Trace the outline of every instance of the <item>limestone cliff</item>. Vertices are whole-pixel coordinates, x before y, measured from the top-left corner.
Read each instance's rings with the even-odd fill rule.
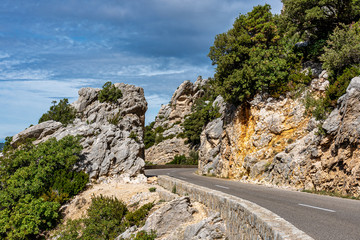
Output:
[[[323,124],[305,114],[304,95],[298,98],[282,97],[275,99],[269,97],[258,95],[250,102],[237,108],[223,104],[222,117],[214,120],[205,127],[201,136],[199,171],[203,174],[210,174],[220,177],[239,179],[267,184],[288,186],[300,189],[333,191],[356,196],[360,196],[360,154],[359,150],[360,130],[360,78],[354,78],[351,82],[345,95],[340,98],[337,106]],[[324,71],[318,78],[313,79],[311,87],[306,91],[316,93],[320,97],[328,84],[327,75]],[[319,132],[319,126],[323,129],[325,133]]]
[[[77,167],[82,170],[88,173],[92,179],[97,179],[100,177],[119,175],[130,177],[135,176],[142,171],[144,164],[144,148],[143,139],[145,115],[147,108],[147,103],[144,96],[144,92],[142,88],[117,82],[114,86],[122,91],[122,97],[115,103],[99,102],[98,97],[100,89],[86,88],[79,89],[79,99],[72,104],[77,112],[77,116],[73,123],[65,126],[59,122],[51,121],[47,121],[31,127],[17,134],[13,138],[12,145],[15,146],[24,138],[35,138],[34,145],[54,137],[58,140],[68,135],[81,136],[81,143],[83,147],[82,154],[82,159]]]
[[[191,149],[190,145],[186,143],[186,139],[182,138],[181,135],[183,128],[180,124],[184,122],[185,117],[192,112],[192,107],[197,99],[203,96],[204,91],[201,87],[205,85],[208,81],[208,79],[203,79],[200,77],[193,83],[189,81],[184,81],[177,89],[173,95],[169,104],[163,105],[162,106],[155,120],[153,128],[154,130],[159,127],[163,129],[162,136],[163,140],[151,147],[145,150],[146,160],[147,161],[157,164],[164,164],[173,160],[175,155],[184,155],[188,156]]]

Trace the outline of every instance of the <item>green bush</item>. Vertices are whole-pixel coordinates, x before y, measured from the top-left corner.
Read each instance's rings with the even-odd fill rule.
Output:
[[[82,148],[79,142],[79,138],[68,136],[58,141],[55,139],[51,139],[36,146],[32,145],[30,140],[16,150],[8,149],[0,162],[0,182],[2,183],[0,187],[0,238],[5,239],[33,239],[43,231],[52,229],[57,223],[60,218],[58,211],[62,203],[71,197],[77,194],[84,188],[88,181],[88,177],[85,173],[73,171],[73,168],[79,159],[79,155]]]
[[[148,191],[152,192],[156,192],[156,187],[152,187],[148,189],[150,190]]]
[[[129,138],[134,139],[138,144],[140,141],[140,139],[139,141],[138,136],[135,132],[131,131],[129,137]]]
[[[87,216],[81,219],[73,221],[70,221],[59,230],[56,234],[60,239],[84,239],[88,240],[97,239],[114,239],[129,227],[134,225],[139,226],[143,225],[148,214],[153,205],[152,203],[146,204],[133,212],[129,212],[125,204],[121,201],[114,197],[106,197],[102,196],[94,197],[93,196],[91,205],[87,212]]]
[[[98,99],[102,104],[102,102],[117,103],[118,99],[122,97],[122,93],[120,89],[117,88],[109,81],[104,84],[102,89],[99,93]]]
[[[8,151],[13,149],[13,146],[12,148],[11,144],[13,137],[7,136],[9,137],[5,137],[5,144],[4,142],[2,151],[5,153]]]
[[[41,116],[38,123],[44,122],[50,120],[52,120],[60,122],[65,125],[69,124],[73,122],[76,116],[76,110],[68,103],[68,99],[64,97],[57,105],[57,101],[53,101],[53,106],[51,106],[49,111]]]
[[[356,65],[360,64],[360,22],[358,22],[350,26],[341,25],[341,27],[337,27],[334,31],[329,37],[329,40],[327,41],[327,45],[324,50],[326,52],[319,58],[323,63],[324,68],[337,74],[342,74],[343,70],[355,64]]]
[[[336,107],[337,101],[340,97],[346,93],[346,90],[352,78],[360,75],[360,67],[352,67],[345,69],[341,75],[335,78],[333,76],[330,80],[330,84],[327,90],[326,89],[325,97],[316,99],[309,94],[306,95],[305,100],[305,106],[307,114],[311,114],[318,120],[324,120],[333,108]]]
[[[352,67],[345,69],[341,75],[337,77],[336,78],[335,80],[331,80],[331,83],[329,87],[326,92],[327,100],[327,104],[333,106],[331,107],[336,107],[336,103],[339,98],[346,93],[346,90],[352,78],[353,78],[360,75],[360,67],[358,67],[352,66]]]
[[[327,114],[330,110],[326,103],[326,98],[315,98],[310,94],[308,93],[305,97],[305,112],[306,114],[314,116],[316,120],[323,120],[326,118]]]
[[[220,117],[221,115],[219,112],[217,107],[213,107],[211,102],[202,101],[204,102],[197,104],[193,110],[193,113],[192,113],[186,117],[182,125],[184,128],[184,134],[187,139],[188,143],[189,143],[194,146],[199,144],[200,142],[200,136],[203,129],[206,125],[208,123],[214,119]]]
[[[144,138],[145,149],[146,149],[158,144],[164,140],[169,139],[175,137],[174,135],[171,135],[165,138],[164,138],[162,133],[166,130],[161,126],[158,127],[154,129],[153,127],[154,127],[155,122],[151,122],[150,124],[145,127],[145,131]]]
[[[184,165],[197,165],[199,157],[198,152],[194,151],[190,151],[189,156],[189,157],[184,156],[186,155],[175,155],[173,160],[171,162],[167,163],[167,165],[171,164]]]
[[[153,230],[152,229],[150,233],[145,232],[147,231],[141,230],[143,231],[139,231],[136,235],[133,240],[152,240],[156,239],[157,236],[155,231]]]
[[[300,32],[304,35],[313,39],[326,38],[328,34],[332,32],[335,27],[340,23],[344,23],[348,24],[359,19],[360,10],[359,5],[360,4],[359,0],[336,1],[332,0],[324,0],[320,1],[314,0],[283,0],[284,8],[283,16],[285,17],[285,21],[290,23],[296,28],[297,32]]]
[[[125,217],[125,224],[127,227],[136,225],[137,226],[141,226],[145,223],[146,217],[147,217],[149,212],[154,205],[153,203],[149,203],[142,206],[138,209],[133,212],[129,212]]]

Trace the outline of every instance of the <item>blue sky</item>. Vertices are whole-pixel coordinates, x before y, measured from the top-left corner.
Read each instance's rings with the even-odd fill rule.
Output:
[[[147,123],[153,120],[161,105],[168,103],[177,86],[186,80],[196,81],[197,76],[210,77],[214,75],[214,69],[207,55],[216,35],[230,29],[236,17],[251,10],[253,6],[267,3],[271,5],[274,13],[279,13],[282,5],[280,0],[257,1],[234,0],[86,0],[0,0],[0,143],[7,136],[11,136],[37,122],[41,115],[48,110],[52,101],[67,97],[71,103],[77,99],[77,91],[82,87],[100,87],[107,81],[128,83],[143,87],[148,102]]]

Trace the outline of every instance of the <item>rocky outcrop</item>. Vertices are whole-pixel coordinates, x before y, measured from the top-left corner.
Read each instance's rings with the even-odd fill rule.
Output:
[[[155,123],[153,127],[154,130],[160,127],[164,129],[162,136],[165,140],[145,150],[146,160],[147,161],[157,164],[164,164],[173,160],[175,155],[184,155],[188,156],[191,148],[185,141],[185,139],[181,138],[181,133],[183,133],[183,128],[181,125],[188,114],[192,113],[192,107],[196,100],[204,95],[204,91],[203,88],[209,80],[199,77],[195,83],[188,81],[183,82],[177,89],[173,95],[169,104],[163,105],[159,111],[158,115],[156,116]]]
[[[17,146],[22,143],[25,139],[29,138],[40,139],[49,135],[53,133],[61,127],[63,126],[60,122],[56,122],[51,120],[49,121],[43,122],[37,125],[30,127],[23,131],[13,136],[12,143],[13,146]]]
[[[100,177],[121,175],[129,177],[135,176],[142,171],[144,164],[144,146],[143,141],[145,113],[147,109],[147,103],[144,97],[143,89],[132,85],[128,85],[121,83],[116,83],[115,86],[122,91],[123,96],[115,103],[111,103],[105,102],[101,103],[97,100],[100,89],[86,88],[79,89],[79,99],[72,104],[77,112],[77,117],[72,124],[64,126],[60,123],[52,121],[47,121],[31,127],[13,137],[12,145],[16,146],[23,138],[35,138],[35,144],[45,141],[50,138],[55,138],[59,140],[68,135],[81,136],[82,154],[82,159],[77,167],[82,170],[88,173],[92,179],[96,179]]]
[[[287,148],[284,152],[278,154],[269,168],[269,172],[268,181],[277,184],[291,185],[309,190],[337,192],[344,195],[360,196],[360,190],[359,182],[360,178],[360,153],[359,149],[360,137],[360,77],[355,77],[351,82],[347,89],[346,94],[339,99],[336,107],[322,125],[323,134],[317,134],[317,130],[313,131]]]
[[[264,96],[258,95],[249,104],[249,106],[241,106],[235,110],[223,108],[222,117],[214,120],[208,124],[201,135],[200,158],[199,168],[203,174],[213,174],[217,176],[240,179],[250,177],[253,179],[260,177],[271,163],[275,155],[279,152],[283,151],[288,144],[292,143],[296,139],[307,134],[309,118],[304,117],[304,113],[305,109],[301,103],[301,100],[295,100],[285,97],[278,99],[268,98]]]
[[[184,237],[183,239],[195,240],[200,239],[226,239],[225,235],[226,231],[226,227],[223,220],[221,218],[219,213],[216,213],[198,223],[187,226],[184,233]]]
[[[355,77],[351,82],[344,96],[339,99],[337,106],[323,123],[318,122],[306,115],[302,97],[295,99],[287,97],[276,99],[258,95],[246,106],[241,106],[234,110],[230,110],[228,105],[221,118],[216,119],[208,124],[202,133],[201,138],[199,170],[204,174],[210,174],[222,177],[226,177],[281,186],[288,186],[298,189],[302,189],[337,192],[354,196],[360,196],[360,153],[359,149],[360,131],[360,77]],[[328,85],[327,72],[321,72],[318,78],[314,79],[308,91],[316,92],[320,97]]]
[[[187,240],[210,239],[226,239],[226,227],[224,222],[221,218],[219,213],[213,213],[209,216],[202,219],[200,221],[195,219],[194,215],[197,211],[197,209],[192,207],[189,197],[178,197],[163,206],[155,211],[148,217],[144,226],[141,230],[144,230],[148,232],[155,230],[157,234],[157,239],[168,240],[181,240],[179,239]]]
[[[170,139],[167,139],[152,147],[146,150],[146,161],[152,162],[153,164],[157,164],[162,165],[172,161],[176,155],[188,155],[190,150],[190,146],[185,143],[186,139],[174,137]]]
[[[160,237],[168,232],[169,232],[184,222],[192,220],[192,214],[194,213],[194,209],[191,208],[190,201],[189,197],[182,197],[173,200],[164,206],[157,210],[148,217],[144,226],[142,229],[149,232],[152,230],[156,230],[157,236]]]

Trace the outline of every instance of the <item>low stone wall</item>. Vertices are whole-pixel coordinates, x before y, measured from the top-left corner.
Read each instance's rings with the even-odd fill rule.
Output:
[[[231,195],[176,179],[168,176],[160,175],[158,178],[158,184],[166,189],[183,196],[185,195],[189,196],[192,201],[196,201],[202,203],[214,211],[219,212],[226,223],[229,240],[240,240],[251,239],[258,240],[262,239],[267,240],[283,240],[287,239],[296,240],[308,240],[313,239],[302,231],[272,212],[253,203]]]

